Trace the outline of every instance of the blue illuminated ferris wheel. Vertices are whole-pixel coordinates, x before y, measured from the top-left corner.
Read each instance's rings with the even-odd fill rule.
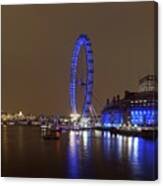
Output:
[[[70,85],[70,101],[72,114],[81,114],[82,117],[88,117],[90,112],[89,110],[92,102],[93,88],[93,78],[94,72],[93,57],[93,53],[91,47],[91,43],[87,35],[83,34],[77,38],[73,51],[71,66]],[[86,64],[86,78],[85,82],[83,82],[79,83],[79,80],[77,75],[78,73],[78,65],[79,57],[81,50],[81,49],[83,46],[85,50]],[[82,104],[82,113],[78,113],[77,106],[77,90],[78,86],[83,86],[84,88],[84,100]]]

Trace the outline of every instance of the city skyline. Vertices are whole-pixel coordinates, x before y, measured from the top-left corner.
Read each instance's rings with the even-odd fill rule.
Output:
[[[93,52],[94,60],[95,77],[94,82],[94,93],[100,101],[100,105],[94,102],[96,110],[100,112],[107,98],[111,98],[117,94],[123,95],[125,90],[137,91],[138,87],[138,80],[148,74],[154,74],[154,19],[153,15],[154,9],[154,3],[139,2],[139,3],[80,4],[58,5],[35,5],[3,6],[2,9],[2,110],[9,112],[14,112],[21,110],[25,113],[30,113],[37,114],[41,113],[52,114],[62,114],[67,115],[71,112],[69,101],[69,90],[70,68],[72,52],[76,38],[82,33],[86,33],[91,40]]]

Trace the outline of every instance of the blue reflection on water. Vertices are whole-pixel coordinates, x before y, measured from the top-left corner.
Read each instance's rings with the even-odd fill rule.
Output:
[[[79,159],[78,161],[79,156],[78,151],[78,146],[77,142],[78,138],[77,134],[75,132],[71,131],[69,134],[69,142],[68,155],[69,171],[68,169],[69,177],[71,178],[75,178],[79,176],[79,166],[78,168],[79,164],[78,163]]]
[[[87,131],[71,131],[69,134],[69,138],[68,155],[67,153],[68,161],[68,174],[70,178],[79,178],[87,173],[87,168],[88,165],[89,167],[91,156],[91,140],[92,135],[91,132]],[[82,170],[86,170],[86,171],[84,171]]]
[[[68,159],[68,174],[70,178],[99,178],[109,178],[113,179],[121,176],[125,178],[136,179],[152,180],[156,177],[157,171],[157,142],[155,139],[154,141],[141,138],[142,137],[130,137],[118,135],[112,135],[111,136],[109,132],[95,131],[94,132],[88,131],[73,132],[75,131],[69,133],[69,144],[67,153]]]

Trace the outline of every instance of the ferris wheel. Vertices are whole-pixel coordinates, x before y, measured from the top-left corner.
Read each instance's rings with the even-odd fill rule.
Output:
[[[77,39],[74,46],[72,57],[70,75],[70,88],[69,86],[70,96],[71,114],[75,116],[80,116],[85,118],[89,117],[90,113],[90,109],[92,102],[93,89],[94,71],[94,67],[93,62],[94,64],[93,57],[93,53],[92,51],[90,39],[85,34],[81,34]],[[84,49],[86,65],[86,71],[84,74],[84,76],[80,77],[78,75],[80,70],[79,67],[80,64],[78,64],[83,62],[84,61],[80,61],[80,55],[82,51],[82,49]],[[78,104],[78,89],[79,89],[82,88],[83,98],[83,102],[80,109],[82,111],[79,111]]]

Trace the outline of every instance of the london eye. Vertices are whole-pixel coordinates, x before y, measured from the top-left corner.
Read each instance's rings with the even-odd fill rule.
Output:
[[[79,115],[83,118],[88,118],[90,114],[90,109],[92,102],[93,88],[94,72],[94,68],[93,53],[92,51],[90,39],[85,34],[81,34],[77,39],[74,46],[72,56],[71,66],[70,73],[70,88],[69,86],[70,96],[71,114],[75,116]],[[84,52],[86,64],[86,70],[84,74],[85,75],[79,76],[80,71],[79,64],[84,62],[80,60],[80,56],[82,52]],[[79,108],[79,102],[78,97],[79,92],[78,89],[82,89],[82,95],[84,99],[81,105],[82,108]]]

